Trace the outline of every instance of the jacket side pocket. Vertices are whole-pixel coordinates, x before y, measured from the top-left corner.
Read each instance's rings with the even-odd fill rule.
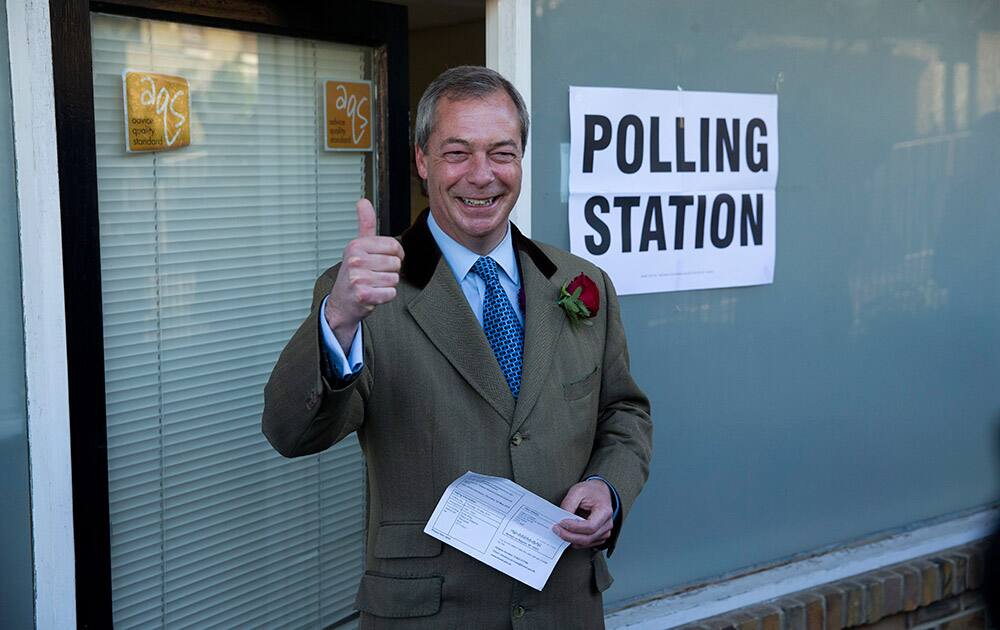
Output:
[[[439,576],[419,577],[393,577],[366,573],[361,580],[354,606],[360,611],[381,617],[392,618],[420,617],[434,615],[440,608],[443,578]]]

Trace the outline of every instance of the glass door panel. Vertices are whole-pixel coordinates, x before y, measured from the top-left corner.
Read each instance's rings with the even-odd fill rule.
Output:
[[[324,627],[349,618],[362,560],[364,488],[361,456],[354,436],[321,455],[286,461],[272,450],[259,431],[263,386],[281,348],[308,310],[314,277],[336,262],[346,242],[356,233],[355,200],[373,191],[371,153],[323,151],[322,79],[371,79],[372,49],[315,41],[93,13],[92,30],[103,302],[114,621],[116,628]],[[186,77],[190,90],[191,145],[175,151],[129,154],[125,151],[122,74],[127,69]]]

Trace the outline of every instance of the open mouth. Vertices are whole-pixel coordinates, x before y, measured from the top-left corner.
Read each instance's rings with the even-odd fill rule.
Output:
[[[468,205],[466,206],[481,208],[490,206],[500,197],[498,196],[488,198],[480,199],[464,197],[459,197],[463,204]]]

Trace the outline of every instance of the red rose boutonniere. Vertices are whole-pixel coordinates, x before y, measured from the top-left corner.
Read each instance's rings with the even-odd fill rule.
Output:
[[[584,323],[590,326],[590,322],[584,321],[598,315],[600,297],[598,288],[594,281],[585,274],[581,273],[573,279],[562,286],[557,304],[564,309],[571,323],[575,325]]]

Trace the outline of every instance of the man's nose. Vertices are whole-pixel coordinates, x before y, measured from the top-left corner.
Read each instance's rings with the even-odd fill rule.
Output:
[[[474,153],[466,177],[468,182],[478,187],[483,187],[488,185],[493,182],[495,178],[489,158],[486,154]]]

